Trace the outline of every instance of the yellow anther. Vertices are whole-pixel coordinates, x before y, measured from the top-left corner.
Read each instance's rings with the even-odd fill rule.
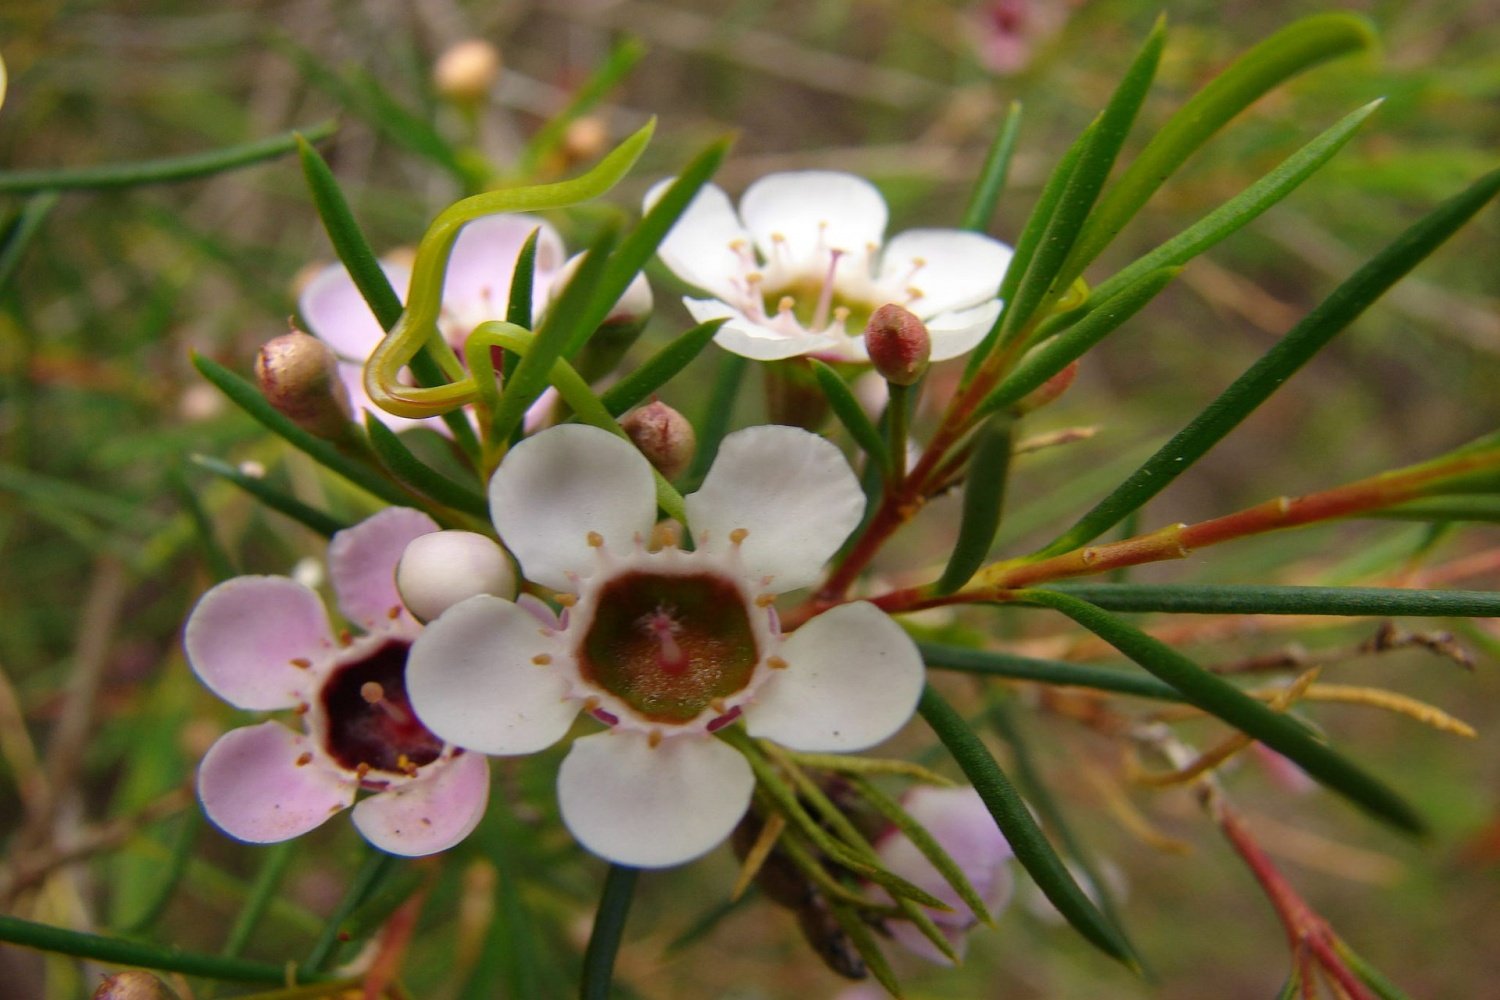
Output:
[[[588,696],[583,703],[583,711],[592,712],[601,706],[602,700],[597,696]]]
[[[748,537],[749,532],[747,528],[740,527],[730,531],[728,537],[732,544],[739,545]]]
[[[767,666],[773,669],[786,669],[789,665],[783,658],[773,655],[766,659]]]
[[[595,531],[589,531],[586,537],[587,543],[590,547],[599,548],[604,545],[604,539],[602,535]]]
[[[775,603],[775,595],[770,593],[762,593],[755,597],[754,602],[758,608],[766,608]]]
[[[309,752],[303,752],[295,761],[296,766],[300,767],[305,766],[311,762],[314,756]]]
[[[795,306],[795,301],[793,297],[789,296],[782,296],[778,302],[777,308],[779,313],[788,313],[792,312]]]
[[[721,715],[727,712],[727,703],[721,698],[714,698],[709,703],[714,712]]]
[[[578,599],[576,595],[564,593],[556,594],[556,600],[559,605],[565,608],[571,608],[576,604]]]
[[[308,658],[295,658],[290,661],[291,665],[300,669],[306,669],[310,668],[312,664]]]
[[[648,736],[648,744],[650,748],[654,749],[660,745],[663,739],[663,732],[659,729],[652,729]]]
[[[543,653],[536,655],[531,658],[532,663],[539,666],[546,666],[552,663],[552,655]]]

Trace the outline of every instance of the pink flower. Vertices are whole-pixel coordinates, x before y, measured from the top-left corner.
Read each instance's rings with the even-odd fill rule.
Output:
[[[953,859],[991,913],[1003,909],[1011,896],[1013,881],[1009,866],[1012,850],[974,788],[940,788],[920,786],[909,791],[902,802],[908,812]],[[929,910],[928,914],[959,956],[964,954],[967,934],[978,920],[948,882],[905,834],[894,829],[876,844],[877,853],[887,869],[921,887],[952,907],[948,912]],[[948,959],[910,922],[893,920],[887,924],[893,938],[906,949],[934,962],[949,964]]]
[[[252,843],[278,842],[306,833],[352,804],[355,827],[374,845],[393,854],[416,856],[442,851],[469,835],[488,803],[488,769],[484,758],[443,743],[414,716],[406,692],[405,660],[421,627],[402,604],[394,583],[395,566],[409,541],[439,529],[426,514],[407,508],[390,508],[334,536],[329,548],[330,580],[344,618],[364,632],[357,637],[335,634],[320,596],[287,576],[242,576],[213,587],[196,605],[185,627],[184,644],[190,666],[207,687],[230,704],[251,711],[293,710],[303,720],[301,733],[273,720],[227,732],[207,751],[198,771],[198,792],[207,816],[228,835]],[[355,803],[359,791],[374,793]]]

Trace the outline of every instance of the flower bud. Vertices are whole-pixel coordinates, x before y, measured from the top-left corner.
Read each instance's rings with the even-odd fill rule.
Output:
[[[468,531],[444,530],[418,536],[408,544],[397,566],[396,582],[403,601],[412,614],[424,622],[432,621],[454,604],[476,595],[487,594],[508,599],[514,598],[517,589],[515,573],[508,558],[498,544],[487,536]]]
[[[608,314],[583,347],[575,361],[576,368],[587,381],[594,382],[615,369],[621,360],[643,331],[654,308],[654,298],[649,284],[643,274],[638,274],[613,306]],[[566,262],[558,272],[549,289],[549,301],[555,303],[581,265],[583,255],[577,255]]]
[[[454,44],[440,55],[433,69],[433,84],[440,95],[456,104],[476,104],[485,98],[498,78],[501,70],[501,55],[496,47],[483,39],[469,39]]]
[[[562,148],[569,161],[575,163],[590,162],[601,156],[609,146],[609,132],[603,120],[597,116],[587,115],[571,121],[564,131],[562,142]]]
[[[105,977],[92,996],[92,1000],[178,1000],[177,994],[171,990],[156,976],[142,971],[125,971]]]
[[[926,327],[916,315],[897,304],[890,303],[877,308],[869,320],[865,333],[866,350],[877,371],[891,384],[905,386],[915,384],[928,369],[931,341]]]
[[[325,343],[305,333],[294,331],[267,342],[256,357],[255,370],[260,391],[271,404],[299,427],[319,437],[332,440],[343,436],[348,430],[352,412],[347,388],[340,377],[336,357]]]
[[[692,461],[696,447],[696,436],[691,423],[680,413],[658,400],[629,412],[621,421],[621,425],[631,439],[657,470],[668,480],[680,475]]]

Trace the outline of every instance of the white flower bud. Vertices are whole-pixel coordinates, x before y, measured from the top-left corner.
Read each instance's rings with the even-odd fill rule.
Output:
[[[484,99],[498,78],[501,70],[501,57],[497,47],[481,39],[469,39],[454,44],[440,55],[433,69],[433,80],[436,90],[444,97],[459,104],[474,104]]]
[[[510,561],[497,543],[488,537],[474,532],[445,530],[419,536],[407,545],[396,570],[396,582],[403,601],[412,614],[424,622],[432,621],[455,603],[483,593],[511,600],[517,592],[517,581]]]

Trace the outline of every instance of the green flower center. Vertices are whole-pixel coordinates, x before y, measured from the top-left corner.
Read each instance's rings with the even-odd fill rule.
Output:
[[[843,317],[845,330],[853,337],[862,333],[877,305],[864,300],[847,297],[829,286],[829,281],[811,277],[805,277],[783,286],[763,289],[762,308],[766,317],[772,318],[782,311],[782,302],[788,299],[792,315],[802,327],[810,332],[819,332],[826,328],[833,319]]]
[[[676,576],[631,571],[609,581],[600,589],[591,623],[578,648],[577,659],[582,679],[614,695],[650,721],[678,724],[689,722],[716,701],[740,692],[748,685],[760,655],[740,588],[719,575],[705,574]]]

